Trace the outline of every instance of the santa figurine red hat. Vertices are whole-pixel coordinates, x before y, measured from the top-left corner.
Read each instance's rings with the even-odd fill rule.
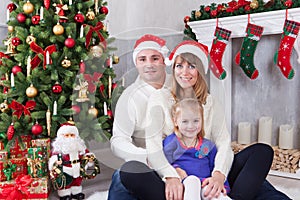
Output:
[[[170,54],[168,59],[165,59],[165,62],[168,66],[173,64],[176,57],[176,56],[181,54],[182,53],[191,53],[198,57],[201,60],[204,67],[204,72],[207,73],[208,67],[208,54],[209,56],[208,47],[205,45],[200,43],[193,40],[185,40],[177,45]]]
[[[75,134],[75,137],[78,137],[79,136],[79,132],[77,127],[76,127],[74,122],[72,121],[68,121],[68,122],[61,124],[60,127],[57,132],[57,137],[61,137],[65,134],[67,133],[71,133]]]
[[[134,46],[133,57],[133,61],[136,66],[136,58],[138,53],[143,50],[147,49],[151,49],[156,50],[161,53],[164,58],[166,58],[169,51],[169,50],[166,46],[166,41],[161,38],[158,37],[150,34],[146,34],[136,41],[135,45]]]

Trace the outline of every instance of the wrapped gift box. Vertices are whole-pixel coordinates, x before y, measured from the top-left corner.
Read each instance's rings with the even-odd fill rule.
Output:
[[[50,138],[40,138],[42,139],[37,139],[31,140],[31,146],[34,147],[42,147],[43,149],[47,154],[47,160],[50,156],[51,152],[51,142]]]
[[[7,178],[6,177],[3,170],[4,170],[5,165],[6,167],[7,161],[1,161],[0,159],[0,184],[2,181],[6,181]]]
[[[23,158],[12,158],[8,160],[11,162],[11,163],[16,165],[16,171],[12,173],[12,177],[13,179],[17,177],[18,175],[25,174],[25,175],[28,174],[27,169],[27,158],[25,157],[21,157]]]
[[[0,161],[7,160],[8,158],[8,152],[4,150],[0,150]]]
[[[41,148],[43,147],[30,147],[32,148],[28,148],[28,155],[27,159],[28,173],[32,177],[34,178],[47,176],[48,172],[47,159],[46,161],[45,157],[47,153]]]

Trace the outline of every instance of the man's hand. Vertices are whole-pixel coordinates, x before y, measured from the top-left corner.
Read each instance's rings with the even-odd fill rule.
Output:
[[[179,178],[171,177],[167,178],[166,179],[165,186],[165,190],[166,200],[183,200],[183,184],[181,183]]]
[[[207,178],[203,181],[202,186],[203,187],[207,185],[207,188],[204,194],[205,197],[209,199],[212,199],[213,197],[218,198],[221,192],[223,192],[223,194],[225,190],[224,186],[225,176],[221,173],[217,171],[215,171],[212,176],[213,177]],[[224,193],[226,194],[226,192]]]

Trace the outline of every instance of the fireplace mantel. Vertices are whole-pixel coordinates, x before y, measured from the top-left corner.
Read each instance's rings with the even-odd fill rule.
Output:
[[[229,40],[225,51],[223,56],[222,63],[224,67],[227,72],[227,77],[223,80],[218,80],[211,72],[209,77],[210,81],[210,93],[218,99],[223,105],[226,119],[226,123],[228,128],[230,132],[232,132],[231,121],[231,116],[232,108],[231,110],[232,94],[232,72],[231,68],[233,60],[232,49],[232,40],[230,39],[236,38],[245,37],[246,33],[245,32],[248,21],[248,15],[239,15],[241,16],[236,16],[220,18],[218,20],[218,26],[232,31],[231,36]],[[282,33],[285,20],[287,12],[287,19],[296,21],[300,22],[300,8],[294,8],[287,11],[285,10],[272,11],[260,13],[250,14],[250,23],[252,23],[264,27],[263,35],[281,34]],[[207,20],[195,21],[187,23],[195,34],[198,41],[206,45],[210,48],[214,37],[214,32],[217,24],[217,19],[211,19]],[[270,173],[272,174],[282,176],[295,178],[300,179],[300,169],[297,174],[293,174],[277,172]],[[298,55],[298,61],[300,64],[300,57],[299,59],[300,51],[300,41],[299,36],[295,43],[294,47]]]

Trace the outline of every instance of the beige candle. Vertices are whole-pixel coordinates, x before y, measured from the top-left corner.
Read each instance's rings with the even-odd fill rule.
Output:
[[[267,117],[262,117],[259,119],[258,136],[258,142],[267,144],[271,145],[272,141],[272,119],[273,118],[265,116]]]
[[[293,149],[293,126],[288,124],[283,124],[285,125],[280,125],[279,132],[279,148],[284,149]]]
[[[251,123],[249,122],[240,122],[238,125],[238,143],[241,144],[250,144],[251,142]]]

